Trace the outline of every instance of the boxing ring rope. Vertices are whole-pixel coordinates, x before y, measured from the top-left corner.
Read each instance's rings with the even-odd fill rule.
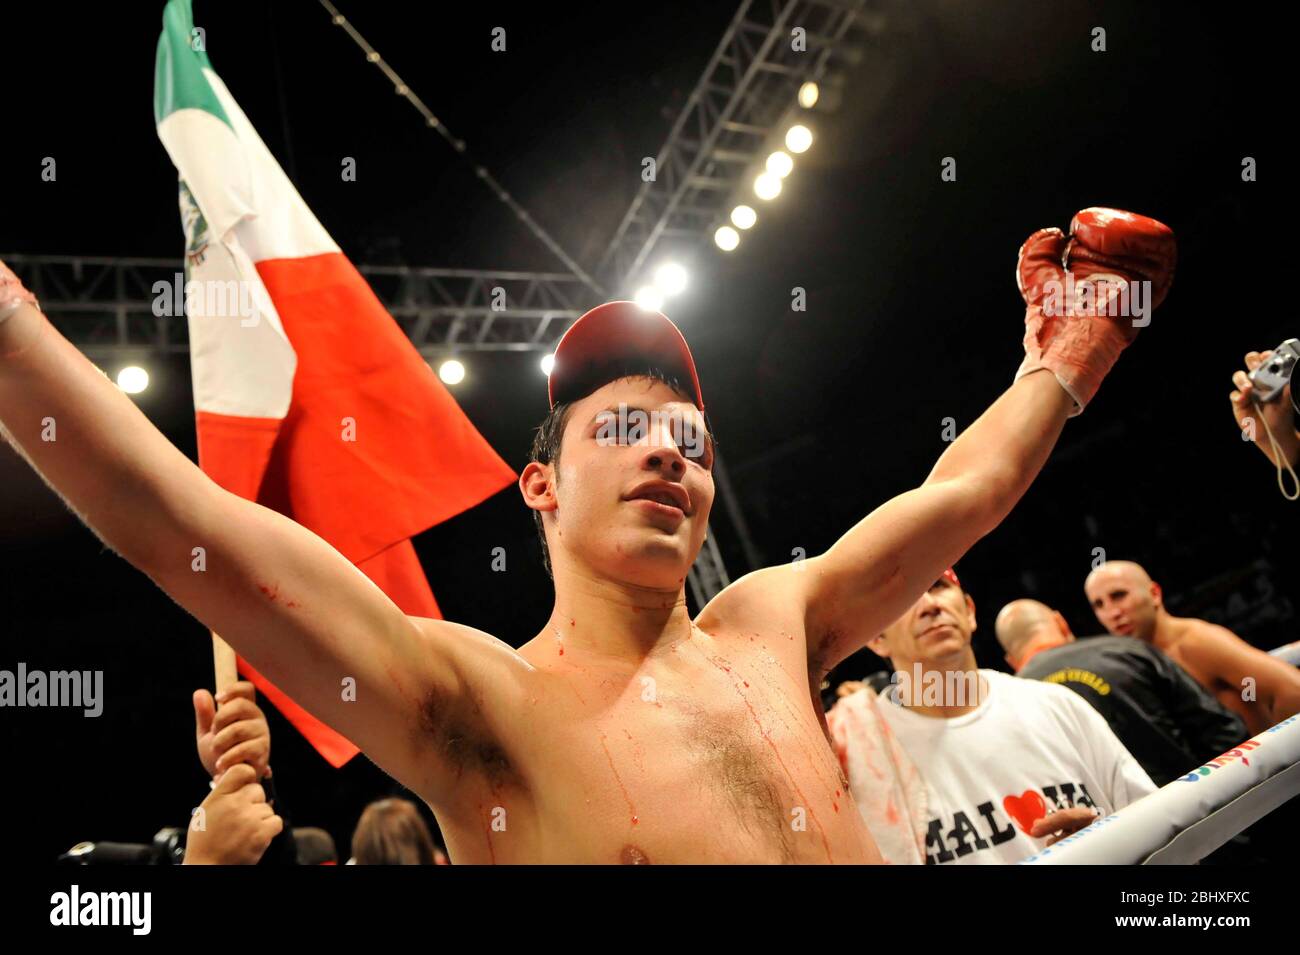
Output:
[[[1026,859],[1019,864],[1193,864],[1255,822],[1300,793],[1300,713],[1281,722],[1147,796]],[[1274,656],[1300,666],[1300,640],[1269,651]]]
[[[1293,716],[1141,799],[1028,858],[1019,864],[1193,864],[1300,792],[1300,715]]]

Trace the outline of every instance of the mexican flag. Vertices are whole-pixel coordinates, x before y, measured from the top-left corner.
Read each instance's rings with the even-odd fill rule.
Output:
[[[200,467],[223,488],[283,513],[322,537],[352,561],[409,615],[441,616],[409,538],[471,507],[515,481],[513,472],[484,440],[302,199],[211,66],[193,22],[190,0],[169,0],[157,49],[154,104],[158,135],[179,172],[181,216],[187,239],[185,289]],[[336,768],[356,754],[356,746],[303,710],[241,660],[240,669]]]

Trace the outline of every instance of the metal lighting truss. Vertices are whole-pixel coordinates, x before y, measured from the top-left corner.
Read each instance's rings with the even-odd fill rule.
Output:
[[[552,273],[360,265],[359,270],[420,352],[431,358],[452,352],[501,350],[548,351],[568,324],[594,303],[591,290],[581,279],[566,273]],[[184,285],[182,259],[6,254],[1,256],[37,297],[44,311],[69,339],[89,354],[108,359],[188,352],[188,335],[184,313],[176,308],[176,287]]]
[[[782,120],[794,110],[798,89],[806,81],[820,81],[837,62],[842,65],[860,58],[862,36],[879,32],[883,17],[866,11],[866,0],[743,0],[655,159],[655,178],[643,182],[595,271],[611,288],[627,290],[647,266],[647,259],[662,240],[676,240],[678,247],[698,242],[724,221],[741,179],[761,162]],[[803,29],[803,44],[795,44],[795,29]]]

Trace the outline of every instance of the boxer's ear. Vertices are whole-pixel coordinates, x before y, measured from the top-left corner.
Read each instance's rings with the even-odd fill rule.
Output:
[[[553,465],[532,461],[524,469],[519,479],[519,487],[526,505],[536,511],[554,511],[558,505],[555,494]]]
[[[888,659],[890,655],[886,633],[882,632],[869,639],[867,643],[868,648],[882,658]]]

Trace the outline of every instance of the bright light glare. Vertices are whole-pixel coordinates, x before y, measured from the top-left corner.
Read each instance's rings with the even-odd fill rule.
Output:
[[[751,228],[755,224],[757,216],[755,210],[751,207],[747,205],[738,205],[732,212],[730,218],[733,225],[742,230]]]
[[[800,88],[798,95],[798,101],[801,106],[805,108],[812,108],[816,103],[819,97],[819,88],[817,83],[810,81],[804,83]]]
[[[148,387],[149,376],[146,370],[137,366],[128,366],[121,369],[116,378],[117,384],[121,390],[129,394],[135,394],[143,392]]]
[[[718,247],[724,251],[732,251],[739,245],[739,234],[736,230],[729,226],[721,226],[715,233],[714,240]]]
[[[786,152],[778,150],[772,153],[766,160],[765,167],[768,172],[780,178],[785,178],[793,169],[793,160]]]
[[[541,359],[540,364],[542,373],[548,377],[551,375],[555,361],[555,357],[554,353],[548,353]]]
[[[766,172],[759,175],[754,182],[754,192],[761,200],[771,200],[781,193],[781,179],[771,173]]]
[[[791,127],[787,132],[785,138],[785,145],[792,152],[797,154],[805,152],[812,144],[813,137],[811,131],[805,126],[798,124]]]
[[[656,271],[654,278],[654,285],[663,292],[665,296],[676,295],[683,291],[686,286],[688,279],[687,271],[680,264],[669,262],[659,267]]]
[[[465,366],[458,360],[450,359],[443,362],[439,368],[439,376],[442,381],[449,385],[454,385],[459,383],[464,379],[466,372]]]
[[[639,307],[651,311],[658,311],[662,308],[664,297],[662,292],[656,287],[652,285],[646,285],[637,290],[634,300]]]

